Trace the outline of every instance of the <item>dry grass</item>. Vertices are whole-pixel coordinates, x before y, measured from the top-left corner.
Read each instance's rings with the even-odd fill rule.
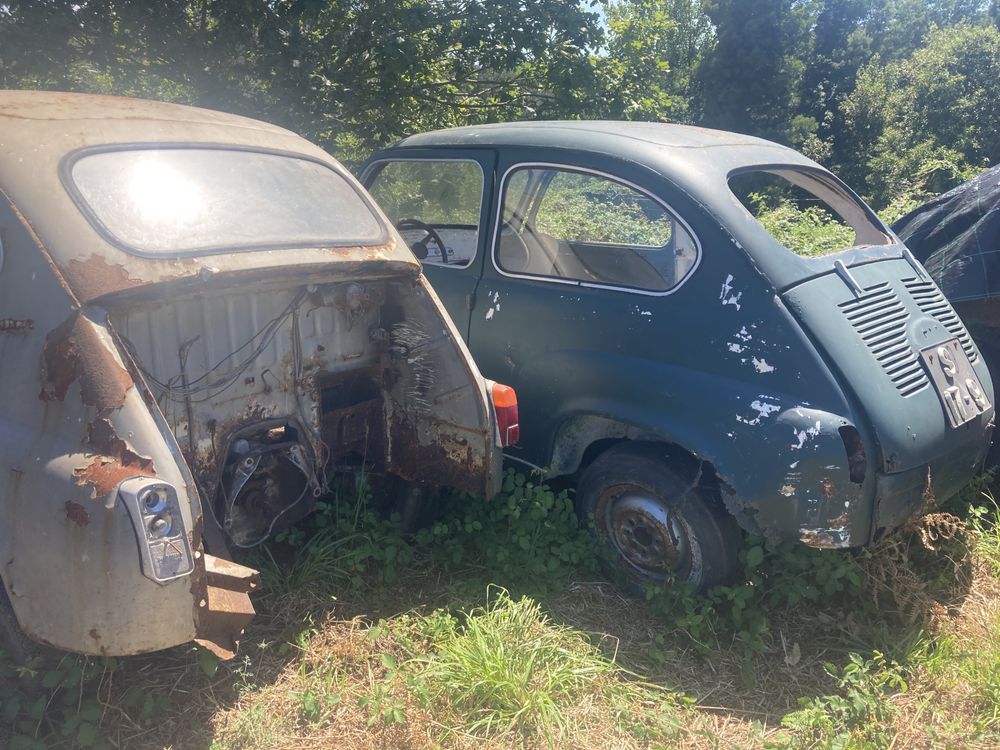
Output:
[[[983,693],[988,681],[975,667],[992,659],[1000,666],[1000,581],[993,566],[968,553],[967,532],[950,518],[933,517],[910,534],[926,546],[888,539],[864,561],[865,583],[878,608],[804,607],[769,613],[771,626],[759,653],[749,654],[735,638],[723,638],[706,654],[680,632],[671,632],[644,602],[624,596],[604,581],[578,580],[539,599],[541,628],[570,635],[575,648],[593,649],[609,667],[594,673],[590,691],[575,691],[561,706],[566,728],[550,734],[518,730],[471,733],[457,705],[421,685],[423,659],[433,658],[445,637],[435,630],[434,608],[447,607],[462,622],[460,611],[484,602],[456,593],[455,584],[466,572],[413,568],[399,584],[334,600],[320,589],[304,588],[257,602],[262,613],[249,630],[242,655],[210,676],[201,671],[190,647],[126,661],[125,668],[109,669],[100,683],[101,727],[113,747],[158,750],[211,750],[345,748],[637,748],[724,748],[800,747],[781,720],[806,700],[839,692],[825,664],[845,665],[849,653],[891,648],[907,673],[908,691],[875,696],[891,707],[892,725],[885,727],[886,744],[852,746],[906,748],[997,747],[996,740],[986,739],[990,712],[1000,711],[1000,691]]]

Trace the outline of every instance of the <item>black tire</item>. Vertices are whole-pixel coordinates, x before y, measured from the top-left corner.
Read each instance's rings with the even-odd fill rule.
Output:
[[[621,575],[626,588],[639,593],[645,585],[676,581],[689,583],[699,590],[731,582],[739,569],[740,532],[735,521],[704,488],[694,486],[672,469],[666,456],[628,446],[609,450],[597,458],[582,474],[577,489],[577,509],[582,521],[589,525],[595,535],[610,546],[613,572]]]

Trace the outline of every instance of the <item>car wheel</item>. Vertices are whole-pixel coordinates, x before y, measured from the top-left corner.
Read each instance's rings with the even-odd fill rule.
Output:
[[[593,519],[592,532],[610,546],[613,572],[622,574],[626,587],[637,592],[645,585],[676,581],[688,582],[700,590],[731,581],[738,569],[740,534],[734,519],[701,488],[694,487],[673,470],[665,458],[633,449],[612,449],[596,459],[581,476],[577,490],[577,508],[584,523]]]

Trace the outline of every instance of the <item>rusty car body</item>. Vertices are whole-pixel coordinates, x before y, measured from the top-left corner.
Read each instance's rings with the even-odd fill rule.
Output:
[[[32,641],[86,654],[136,654],[195,640],[230,656],[254,609],[247,595],[259,585],[257,573],[227,559],[230,547],[250,547],[307,513],[338,472],[366,472],[430,486],[452,486],[486,497],[496,492],[501,455],[496,416],[485,382],[413,255],[357,182],[327,153],[289,131],[250,119],[190,107],[112,97],[13,91],[0,93],[0,450],[2,461],[0,564],[7,607]]]
[[[526,122],[461,128],[414,135],[370,158],[361,179],[424,260],[425,271],[459,327],[483,372],[514,386],[526,421],[519,446],[506,455],[576,482],[578,510],[610,544],[630,579],[641,582],[675,577],[702,587],[725,581],[739,568],[736,525],[774,541],[790,540],[825,549],[868,545],[916,515],[932,495],[941,501],[962,487],[981,466],[994,422],[992,382],[975,344],[934,281],[897,238],[854,193],[823,167],[791,149],[757,138],[687,126],[630,122]],[[794,247],[765,228],[758,205],[773,195],[840,227],[843,243],[830,248]]]

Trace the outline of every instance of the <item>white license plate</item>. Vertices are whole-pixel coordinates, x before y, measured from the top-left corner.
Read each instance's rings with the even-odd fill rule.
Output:
[[[973,367],[960,343],[957,339],[953,339],[920,351],[920,357],[928,373],[941,400],[944,411],[951,427],[957,427],[973,419],[990,408],[991,404]]]

